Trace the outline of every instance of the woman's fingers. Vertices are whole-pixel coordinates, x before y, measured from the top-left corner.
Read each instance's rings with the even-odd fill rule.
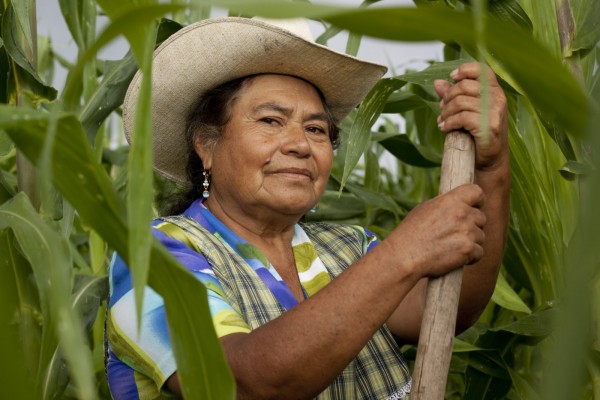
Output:
[[[485,72],[488,76],[489,90],[489,99],[487,123],[489,135],[482,137],[481,116],[483,105],[480,97],[482,86],[479,80],[483,69],[479,62],[465,63],[451,73],[454,83],[438,80],[434,82],[434,87],[441,100],[440,105],[441,111],[437,121],[440,130],[444,132],[459,130],[468,130],[473,136],[476,143],[476,163],[478,168],[488,168],[498,163],[506,149],[507,113],[507,105],[506,98],[493,72],[489,67],[485,67]]]

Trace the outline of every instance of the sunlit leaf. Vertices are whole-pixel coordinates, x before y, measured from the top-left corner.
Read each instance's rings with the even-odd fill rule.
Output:
[[[522,300],[508,283],[505,278],[503,274],[499,274],[498,278],[494,292],[492,296],[492,301],[504,308],[514,311],[519,312],[530,314],[531,310]]]

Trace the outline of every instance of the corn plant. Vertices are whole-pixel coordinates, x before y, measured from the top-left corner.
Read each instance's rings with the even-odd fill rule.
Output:
[[[301,2],[275,1],[174,1],[58,0],[79,54],[73,65],[59,55],[48,40],[36,34],[34,0],[3,0],[0,4],[0,230],[0,319],[1,377],[7,398],[109,398],[103,366],[103,325],[107,288],[106,267],[114,250],[129,262],[138,295],[147,283],[164,297],[185,397],[192,399],[233,399],[235,387],[213,330],[202,286],[151,238],[148,221],[168,205],[168,194],[181,188],[151,173],[149,102],[139,103],[138,137],[131,147],[110,145],[120,141],[120,107],[128,84],[138,67],[151,76],[150,51],[183,25],[209,16],[212,6],[220,6],[235,15],[278,17],[304,16],[322,21],[328,29],[318,40],[323,43],[343,29],[351,30],[347,51],[356,53],[362,35],[405,41],[441,40],[445,43],[444,60],[430,60],[430,68],[383,78],[351,116],[342,122],[342,147],[338,150],[327,192],[310,219],[363,224],[384,238],[412,207],[437,193],[442,138],[434,123],[440,108],[432,87],[433,79],[445,79],[458,64],[473,59],[490,64],[499,77],[509,99],[512,184],[509,238],[500,277],[492,301],[476,325],[456,340],[446,398],[477,399],[600,399],[600,368],[598,252],[600,214],[594,209],[600,197],[595,155],[598,150],[600,86],[600,4],[592,0],[470,0],[415,0],[416,8],[373,8],[374,0],[352,9]],[[121,34],[126,37],[132,50],[120,61],[99,60],[98,50]],[[56,89],[50,83],[56,61],[70,71],[64,88]],[[109,17],[109,25],[97,35],[95,26],[100,13]],[[387,170],[381,162],[382,156],[395,159],[395,171]],[[404,131],[387,115],[401,115],[406,122]],[[145,78],[142,89],[149,100],[150,84]],[[408,359],[414,357],[415,347],[404,347]]]

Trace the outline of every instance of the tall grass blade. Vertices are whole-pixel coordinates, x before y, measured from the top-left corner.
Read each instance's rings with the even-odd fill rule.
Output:
[[[153,27],[150,26],[138,33],[146,35],[146,40],[143,59],[138,60],[142,71],[142,79],[135,116],[134,130],[128,166],[128,176],[129,188],[127,196],[128,224],[130,228],[129,247],[129,266],[131,270],[137,311],[138,326],[141,326],[144,287],[147,283],[149,268],[150,249],[152,238],[150,225],[152,217],[153,183],[152,162],[153,158],[152,135],[152,53],[155,35]]]

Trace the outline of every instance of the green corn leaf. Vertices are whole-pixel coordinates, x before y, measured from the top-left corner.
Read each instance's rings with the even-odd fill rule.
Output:
[[[571,134],[581,134],[589,122],[590,106],[575,79],[559,60],[536,42],[529,33],[511,24],[490,18],[486,25],[486,40],[490,54],[499,60],[524,92],[534,103],[550,119]],[[393,40],[456,40],[462,44],[473,46],[473,21],[469,14],[447,10],[441,10],[434,7],[421,9],[382,8],[361,10],[325,17],[325,19],[341,27],[366,35]],[[436,30],[429,29],[430,26],[437,26]],[[545,76],[554,76],[550,81]],[[543,70],[546,74],[538,74]],[[512,44],[519,43],[519,47]],[[553,96],[546,95],[553,92]]]
[[[525,400],[540,400],[542,399],[538,393],[532,388],[529,382],[525,379],[517,372],[511,368],[507,368],[510,375],[514,388],[520,399]]]
[[[534,0],[525,0],[521,2],[525,10],[526,9],[534,27],[533,33],[535,38],[544,46],[549,50],[551,54],[558,58],[562,56],[558,29],[556,7],[556,1],[541,2]]]
[[[478,352],[471,352],[469,358],[468,363],[470,367],[480,372],[482,372],[486,375],[486,379],[493,378],[497,378],[508,379],[509,375],[505,369],[503,360],[498,355],[496,351],[480,351]]]
[[[488,5],[489,12],[499,18],[499,19],[514,23],[525,29],[530,30],[533,28],[532,23],[529,17],[517,0],[489,0]],[[469,5],[473,3],[473,0],[460,0],[460,1]]]
[[[565,131],[559,128],[554,124],[545,119],[541,118],[541,122],[542,122],[546,131],[550,137],[554,140],[567,160],[577,160],[578,158],[574,148],[569,137]],[[544,117],[541,114],[540,117]]]
[[[466,353],[476,351],[481,351],[482,349],[470,343],[465,341],[458,338],[454,338],[453,341],[453,353]]]
[[[84,41],[84,35],[82,29],[82,23],[80,14],[81,0],[59,0],[60,9],[70,33],[75,42],[80,49],[85,48]]]
[[[69,370],[66,361],[61,355],[59,347],[55,347],[52,356],[45,365],[46,369],[43,379],[39,384],[41,385],[39,390],[43,398],[52,398],[62,394],[65,390],[69,383]]]
[[[530,32],[510,23],[491,17],[486,22],[485,38],[489,54],[500,62],[519,88],[548,119],[572,135],[581,136],[591,122],[591,116],[598,114],[591,106],[577,81],[560,61],[560,51],[549,51],[532,37]],[[354,10],[313,5],[308,3],[281,1],[245,1],[215,1],[215,5],[221,6],[243,12],[257,14],[269,17],[286,17],[305,16],[315,18],[319,17],[339,27],[361,34],[384,39],[410,41],[453,40],[469,48],[475,48],[474,22],[471,14],[438,7],[408,8],[374,8]],[[436,25],[435,31],[429,28]],[[537,20],[532,20],[535,26]]]
[[[31,63],[27,53],[27,49],[23,49],[22,45],[19,41],[18,36],[18,32],[22,29],[20,25],[16,14],[11,2],[2,16],[1,27],[1,35],[3,42],[3,47],[10,58],[18,66],[16,72],[33,92],[36,95],[49,100],[55,99],[57,94],[57,90],[49,86],[44,83]]]
[[[124,99],[127,88],[137,69],[137,65],[132,54],[128,53],[122,60],[114,62],[107,62],[103,80],[99,87],[94,93],[92,97],[87,101],[81,113],[81,121],[83,125],[89,141],[93,143],[95,134],[103,121],[116,109],[121,105]],[[158,45],[172,34],[181,29],[181,25],[171,20],[163,19],[159,24],[156,43]]]
[[[427,106],[427,104],[421,97],[409,92],[395,92],[390,95],[383,109],[382,113],[404,113],[408,111]]]
[[[90,46],[80,58],[75,66],[71,70],[61,97],[65,103],[65,108],[69,110],[76,109],[79,103],[79,96],[78,89],[80,85],[85,65],[91,60],[95,58],[98,51],[104,46],[119,36],[124,35],[135,39],[135,44],[147,37],[144,30],[139,28],[150,24],[167,13],[176,11],[183,8],[185,5],[177,4],[160,4],[148,6],[127,5],[131,3],[120,2],[127,6],[123,12],[118,14],[100,35],[94,44]],[[141,56],[142,50],[136,46],[131,48],[136,57]]]
[[[21,33],[16,35],[21,37],[22,41],[19,47],[30,65],[35,58],[33,52],[34,46],[30,22],[31,8],[33,4],[31,0],[9,0],[9,5],[6,11],[8,18],[12,19],[11,24],[16,31]]]
[[[26,364],[26,360],[34,353],[35,347],[24,351],[23,340],[29,345],[27,338],[23,338],[19,331],[20,325],[15,319],[15,314],[20,310],[20,317],[23,317],[23,300],[17,287],[8,277],[14,276],[14,269],[17,264],[11,259],[16,250],[13,244],[14,236],[7,230],[0,230],[0,255],[0,274],[3,278],[0,288],[0,352],[2,356],[0,363],[0,371],[3,376],[2,380],[6,383],[3,388],[3,396],[12,399],[35,399],[34,387],[35,383],[31,377],[31,372]]]
[[[491,13],[499,18],[499,19],[515,23],[525,29],[532,30],[533,27],[530,19],[517,0],[490,0],[488,7]]]
[[[510,27],[498,20],[490,18],[486,24],[486,42],[490,54],[499,60],[535,105],[553,121],[570,133],[581,135],[589,122],[590,106],[575,79],[560,61],[535,42],[528,33],[511,24]],[[470,14],[434,9],[417,10],[407,9],[370,9],[361,11],[360,24],[354,13],[327,18],[332,23],[363,34],[393,40],[456,40],[462,44],[473,46],[473,22]],[[439,27],[434,32],[428,27],[432,25]],[[547,80],[545,76],[554,76],[553,80]],[[552,92],[557,96],[546,96]],[[543,69],[547,74],[539,74]],[[520,43],[515,47],[513,43]]]
[[[429,168],[433,167],[437,167],[441,165],[441,155],[434,152],[433,150],[421,145],[415,144],[409,139],[407,135],[397,135],[379,142],[382,146],[401,161],[413,166]]]
[[[234,382],[213,328],[205,288],[189,271],[180,265],[164,247],[154,240],[152,244],[150,263],[149,285],[164,298],[169,328],[178,332],[171,337],[180,377],[186,398],[213,399],[233,399],[235,394]],[[113,190],[105,171],[97,162],[91,152],[79,121],[72,114],[63,114],[57,120],[57,134],[53,149],[52,164],[54,183],[64,196],[77,210],[82,219],[128,262],[128,231],[124,204]],[[0,129],[5,130],[23,153],[36,165],[39,160],[48,123],[48,114],[39,111],[23,110],[7,106],[0,106]]]
[[[402,209],[399,206],[390,196],[382,195],[381,193],[370,190],[353,183],[347,183],[346,189],[353,194],[364,201],[368,205],[376,207],[392,212],[397,220],[403,213]]]
[[[3,42],[2,38],[0,37],[0,71],[3,71],[0,77],[0,104],[7,104],[12,95],[14,91],[14,86],[9,78],[9,74],[11,73],[12,67]],[[0,26],[0,34],[1,36],[1,24]]]
[[[403,82],[391,79],[381,79],[369,93],[362,102],[353,122],[348,135],[348,142],[346,146],[346,155],[341,183],[340,191],[343,189],[352,171],[357,164],[360,158],[370,144],[371,128],[381,113],[387,99],[391,93],[402,86]]]
[[[559,171],[563,177],[570,180],[579,177],[584,177],[589,175],[594,172],[594,167],[591,165],[570,160],[563,165],[559,168]]]
[[[405,82],[431,87],[434,81],[439,79],[450,80],[450,73],[464,63],[468,61],[464,59],[455,60],[435,63],[428,67],[420,71],[407,73],[394,77],[394,78]]]
[[[151,227],[153,191],[152,159],[153,161],[152,136],[152,55],[154,41],[154,35],[147,32],[147,37],[144,58],[141,63],[143,72],[138,101],[136,107],[133,137],[128,165],[128,182],[127,205],[128,224],[130,228],[129,259],[135,295],[138,323],[139,327],[141,322],[144,288],[147,283],[149,268],[150,249],[152,238]]]
[[[519,319],[513,323],[500,327],[490,329],[494,332],[505,331],[524,336],[544,337],[549,335],[553,330],[553,324],[557,315],[556,309],[551,308],[544,310],[535,312]]]
[[[345,53],[354,56],[356,56],[358,52],[362,38],[362,35],[354,34],[355,33],[350,33],[348,39],[345,51]]]
[[[365,212],[366,208],[364,201],[351,194],[343,193],[341,195],[336,191],[326,190],[317,206],[315,211],[309,213],[305,216],[307,220],[326,220],[333,221],[346,220],[357,217]]]
[[[333,15],[340,12],[351,10],[351,8],[334,6],[322,4],[314,4],[302,1],[272,0],[250,0],[246,1],[240,0],[214,0],[211,2],[214,7],[219,7],[227,9],[231,12],[236,12],[242,15],[247,15],[252,16],[259,15],[271,18],[283,18],[304,17],[312,19],[321,19],[326,16]],[[334,30],[321,39],[326,39],[338,33]]]
[[[75,275],[74,291],[71,297],[72,306],[78,313],[82,320],[82,325],[86,333],[90,332],[96,319],[101,302],[106,301],[109,293],[108,278],[106,275],[102,276],[86,275]]]
[[[485,400],[498,399],[504,399],[511,388],[511,382],[510,377],[505,371],[504,365],[498,365],[490,363],[490,359],[480,353],[471,353],[467,363],[469,367],[465,374],[466,386],[464,396],[465,399],[481,399]]]
[[[574,52],[582,51],[586,52],[595,48],[600,40],[600,2],[593,0],[581,0],[573,3],[575,24],[576,28],[575,38],[571,44],[571,51]]]
[[[79,317],[72,308],[69,298],[70,288],[70,271],[72,264],[68,245],[59,234],[48,226],[38,215],[25,194],[20,193],[10,201],[0,207],[0,229],[10,227],[15,234],[16,239],[25,256],[32,266],[40,292],[44,292],[47,300],[49,313],[46,317],[49,328],[54,330],[56,335],[61,341],[61,351],[70,367],[71,375],[77,387],[78,394],[81,398],[92,399],[96,398],[95,386],[93,380],[93,369],[91,359],[83,333]]]
[[[381,170],[380,169],[379,158],[377,154],[372,149],[368,149],[365,153],[365,169],[364,186],[368,189],[374,191],[379,191]]]
[[[531,310],[521,299],[518,295],[508,283],[503,274],[499,274],[495,289],[492,297],[492,301],[500,306],[513,311],[531,314]]]

